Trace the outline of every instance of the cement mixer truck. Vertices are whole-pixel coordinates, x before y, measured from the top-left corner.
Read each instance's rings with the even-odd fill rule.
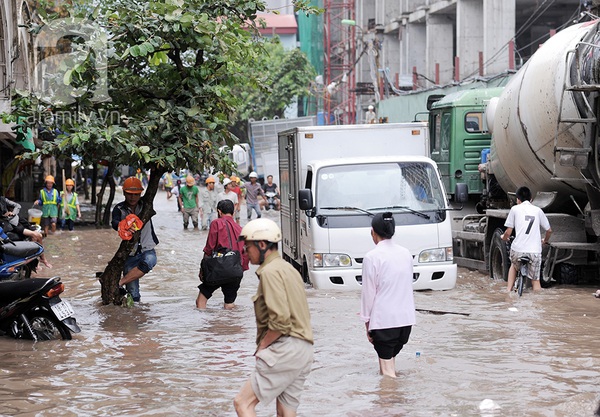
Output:
[[[589,281],[599,276],[600,228],[600,133],[598,122],[600,115],[600,20],[571,26],[551,37],[510,80],[499,97],[490,99],[486,112],[487,124],[492,134],[488,161],[482,165],[482,177],[485,184],[483,195],[483,213],[467,215],[460,219],[453,234],[455,259],[458,265],[488,271],[492,277],[506,279],[509,263],[506,245],[500,238],[515,190],[520,186],[528,186],[534,195],[533,204],[540,206],[547,214],[554,232],[549,245],[544,250],[542,278],[542,287],[556,281],[565,285]]]

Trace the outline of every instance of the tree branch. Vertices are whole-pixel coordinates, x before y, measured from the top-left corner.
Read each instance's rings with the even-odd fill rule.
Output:
[[[203,63],[204,61],[203,54],[204,56],[204,51],[202,50],[198,50],[196,54],[195,64],[195,68],[199,68]]]
[[[187,76],[187,71],[186,71],[182,61],[181,58],[180,49],[176,48],[174,49],[168,53],[169,58],[171,58],[175,64],[182,78],[186,78]]]

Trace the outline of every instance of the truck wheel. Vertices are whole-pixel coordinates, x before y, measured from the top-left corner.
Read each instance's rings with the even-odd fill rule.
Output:
[[[566,263],[562,263],[558,265],[558,270],[555,274],[555,278],[559,284],[566,285],[574,285],[578,284],[578,273],[576,265]]]
[[[312,285],[311,281],[310,283],[310,278],[308,273],[308,269],[307,265],[306,260],[304,260],[302,266],[301,271],[301,275],[304,282],[310,285]]]
[[[500,238],[504,231],[498,227],[494,232],[491,240],[489,257],[490,263],[490,277],[493,279],[500,279],[507,281],[510,264],[509,254],[507,248],[507,244]]]
[[[551,287],[552,283],[552,277],[548,276],[549,277],[545,277],[544,272],[545,265],[545,261],[542,261],[541,265],[541,269],[540,284],[542,288],[547,288]]]

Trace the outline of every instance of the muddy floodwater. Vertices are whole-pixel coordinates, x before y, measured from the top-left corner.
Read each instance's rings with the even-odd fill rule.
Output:
[[[597,288],[556,286],[535,294],[527,291],[521,298],[505,294],[505,285],[477,272],[460,269],[456,288],[452,291],[415,293],[417,320],[409,342],[397,358],[397,380],[379,377],[376,354],[365,337],[364,325],[359,318],[359,292],[327,292],[307,289],[315,338],[315,361],[298,412],[299,416],[592,416],[600,399],[600,301],[591,295]],[[62,296],[71,302],[82,331],[70,341],[34,342],[0,338],[0,416],[235,416],[231,401],[254,367],[255,327],[251,298],[257,286],[254,266],[245,275],[234,312],[222,310],[222,293],[216,292],[206,311],[195,310],[199,257],[206,238],[206,232],[183,231],[175,200],[167,201],[164,192],[157,196],[154,224],[161,243],[157,248],[158,266],[141,281],[142,303],[130,309],[100,305],[100,286],[94,272],[102,271],[120,243],[116,233],[109,229],[80,228],[48,237],[44,244],[54,268],[41,270],[40,276],[60,275],[67,288]],[[274,404],[257,407],[258,416],[274,416]],[[479,409],[484,399],[491,406]],[[277,220],[275,213],[266,216]]]

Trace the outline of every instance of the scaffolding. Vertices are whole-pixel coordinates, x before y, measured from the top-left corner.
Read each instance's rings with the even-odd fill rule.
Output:
[[[324,0],[324,29],[323,33],[324,55],[324,81],[325,89],[324,114],[325,124],[356,124],[356,83],[355,72],[353,71],[356,52],[356,39],[355,26],[347,26],[342,24],[342,20],[355,20],[354,1],[340,0]]]

